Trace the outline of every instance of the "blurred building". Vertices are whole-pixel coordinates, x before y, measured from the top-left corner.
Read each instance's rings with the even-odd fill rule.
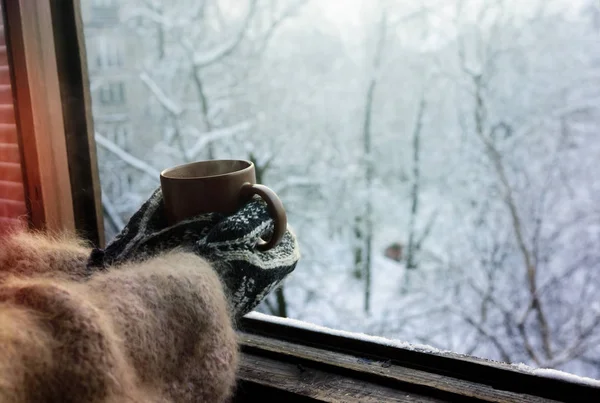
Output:
[[[127,153],[139,158],[145,154],[144,142],[135,141],[135,133],[143,132],[144,127],[138,127],[143,120],[141,116],[142,111],[135,100],[144,95],[142,85],[137,78],[135,62],[136,58],[136,46],[134,37],[128,34],[126,26],[123,22],[123,3],[117,0],[81,0],[81,8],[87,57],[87,64],[92,102],[92,111],[95,131]],[[98,159],[100,167],[102,190],[106,199],[117,205],[124,204],[135,177],[135,172],[122,159],[98,146]]]

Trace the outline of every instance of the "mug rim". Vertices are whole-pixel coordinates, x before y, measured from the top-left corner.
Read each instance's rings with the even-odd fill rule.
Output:
[[[166,179],[185,180],[194,180],[206,178],[214,178],[226,176],[231,175],[236,175],[244,173],[252,169],[254,165],[251,161],[240,159],[215,159],[213,160],[204,160],[186,163],[165,169],[160,172],[160,176]],[[189,165],[202,164],[219,163],[222,162],[242,162],[247,164],[247,166],[241,169],[221,174],[204,176],[199,176],[179,177],[169,176],[169,173],[182,168]]]

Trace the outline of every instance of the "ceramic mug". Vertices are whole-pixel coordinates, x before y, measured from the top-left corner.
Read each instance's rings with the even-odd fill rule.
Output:
[[[160,175],[162,193],[168,221],[172,225],[183,220],[202,214],[213,212],[227,214],[232,214],[238,210],[255,195],[260,196],[267,204],[269,212],[274,222],[274,232],[268,241],[260,240],[256,247],[263,252],[276,246],[281,240],[287,229],[287,217],[282,203],[278,196],[269,188],[256,182],[255,167],[252,162],[243,160],[209,160],[185,164],[163,170]]]

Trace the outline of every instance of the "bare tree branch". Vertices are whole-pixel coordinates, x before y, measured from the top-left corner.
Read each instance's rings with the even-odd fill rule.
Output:
[[[212,49],[196,51],[193,56],[192,60],[195,68],[198,69],[211,65],[233,53],[245,36],[248,27],[256,9],[257,0],[250,0],[249,5],[249,10],[241,26],[236,34],[228,41]]]
[[[498,337],[495,336],[492,331],[486,329],[481,325],[471,318],[462,312],[460,315],[466,323],[472,326],[483,336],[487,339],[495,346],[503,361],[508,362],[512,362],[511,356],[501,343]]]
[[[125,151],[115,144],[97,132],[95,134],[95,140],[98,145],[110,152],[114,154],[131,167],[135,168],[157,181],[159,180],[160,172],[145,162]]]
[[[188,148],[186,151],[187,158],[191,160],[197,158],[197,155],[211,143],[217,141],[237,136],[248,131],[253,125],[253,121],[246,120],[231,126],[212,130],[212,131],[205,133],[196,132],[194,136],[198,139],[195,144]]]
[[[103,209],[112,225],[114,226],[116,232],[120,231],[125,226],[125,222],[121,218],[119,214],[114,206],[110,200],[105,196],[106,192],[101,192],[103,193],[102,202]]]
[[[425,91],[422,92],[417,110],[416,118],[413,130],[412,143],[412,155],[413,159],[412,164],[412,185],[410,197],[411,197],[411,204],[408,229],[408,240],[406,264],[407,269],[417,269],[416,255],[418,246],[418,242],[416,232],[416,220],[418,215],[421,175],[420,157],[421,147],[421,134],[423,123],[423,116],[426,108]]]
[[[183,109],[167,96],[163,90],[158,86],[154,80],[152,80],[148,74],[143,71],[139,76],[142,81],[146,86],[153,94],[159,102],[164,108],[168,112],[175,117],[178,117],[183,111]]]

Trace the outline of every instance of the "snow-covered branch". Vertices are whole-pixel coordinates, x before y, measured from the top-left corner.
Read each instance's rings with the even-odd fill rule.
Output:
[[[195,144],[186,151],[186,157],[190,160],[197,158],[197,155],[207,147],[210,143],[228,138],[234,137],[249,130],[252,126],[254,122],[247,120],[228,127],[213,130],[206,133],[201,133],[194,129],[194,137],[198,138]]]
[[[212,64],[224,58],[233,52],[241,42],[245,35],[256,8],[257,0],[251,0],[249,4],[249,10],[241,26],[231,39],[219,45],[212,48],[195,51],[193,58],[194,68],[202,68]]]
[[[171,99],[165,93],[158,85],[154,80],[152,80],[148,74],[142,71],[139,76],[142,81],[152,93],[158,101],[168,112],[174,116],[179,116],[184,110],[179,106]]]
[[[145,162],[127,152],[97,132],[96,131],[95,136],[96,144],[110,152],[121,159],[123,161],[130,166],[144,173],[158,181],[160,177],[160,172]]]

